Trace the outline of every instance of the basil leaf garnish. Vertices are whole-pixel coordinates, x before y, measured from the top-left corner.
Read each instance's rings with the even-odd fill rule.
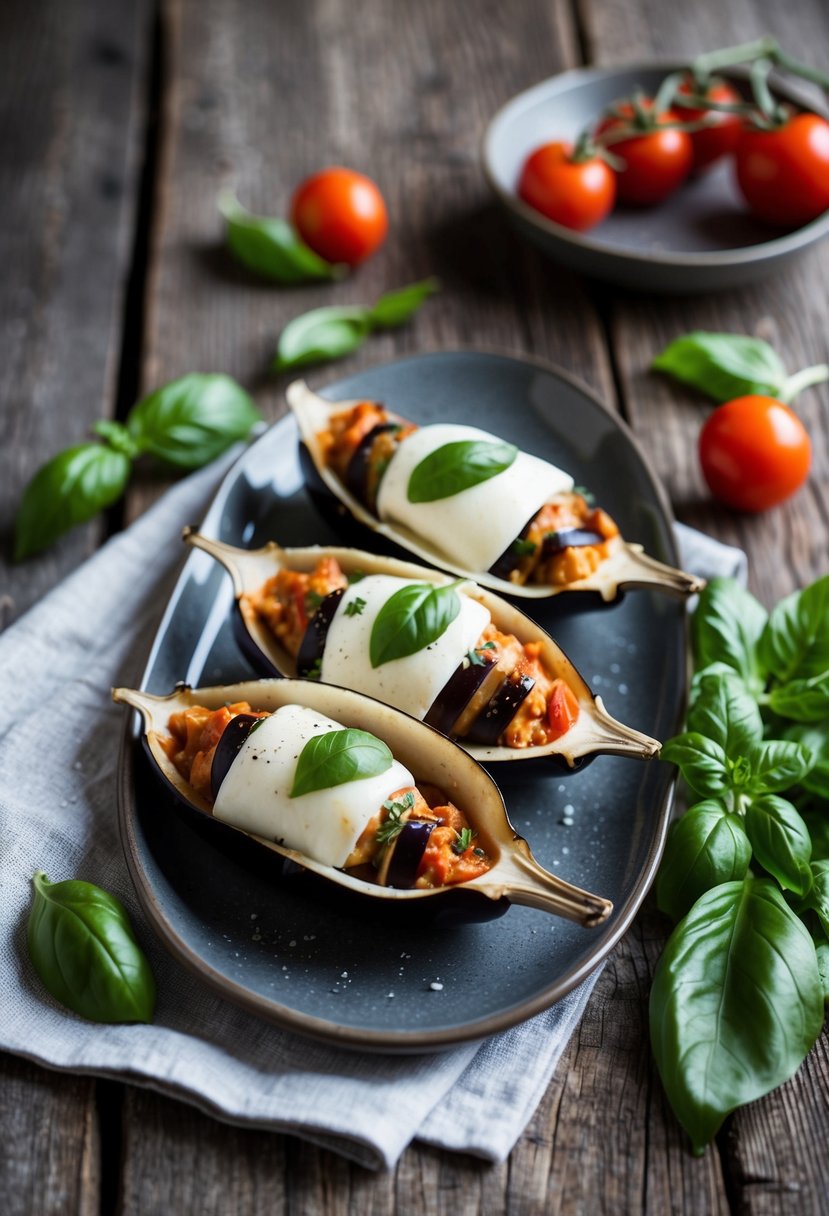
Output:
[[[722,746],[698,733],[686,732],[666,741],[660,752],[660,759],[675,763],[679,767],[683,777],[692,790],[704,797],[718,797],[724,795],[731,787],[729,760]]]
[[[371,734],[355,727],[322,733],[309,739],[299,756],[293,784],[289,797],[295,798],[313,791],[333,787],[353,781],[381,774],[392,766],[393,756],[387,744]]]
[[[228,375],[192,373],[169,383],[149,394],[133,408],[127,419],[128,432],[140,449],[180,468],[196,468],[211,461],[238,440],[245,438],[261,416],[247,393]]]
[[[795,678],[808,679],[829,672],[829,575],[825,575],[803,590],[786,597],[773,609],[759,642],[759,654],[768,671],[779,681],[786,682]]]
[[[284,284],[342,278],[348,268],[327,262],[306,245],[287,221],[279,218],[261,217],[246,210],[232,194],[221,196],[218,206],[227,223],[226,239],[229,248],[239,261],[255,273]]]
[[[751,857],[751,847],[740,816],[730,813],[724,804],[715,800],[706,800],[690,808],[671,828],[657,882],[657,901],[660,909],[675,920],[681,919],[707,890],[724,882],[743,879],[747,873]]]
[[[461,608],[460,598],[456,590],[457,582],[442,586],[426,583],[403,586],[389,598],[377,614],[372,629],[369,649],[371,666],[376,668],[390,661],[419,652],[439,638],[456,618]]]
[[[800,722],[822,722],[829,719],[829,669],[823,673],[810,679],[797,679],[772,688],[768,693],[767,702],[770,709],[780,716]]]
[[[750,878],[722,884],[704,894],[674,931],[656,968],[650,999],[650,1034],[658,1069],[671,1104],[690,1137],[696,1154],[700,1155],[726,1115],[740,1105],[759,1098],[792,1076],[817,1038],[823,1024],[823,989],[811,936],[771,881]]]
[[[100,1022],[150,1022],[155,1002],[155,984],[147,961],[136,941],[125,909],[117,899],[92,883],[72,880],[51,884],[43,871],[33,876],[34,898],[28,921],[28,949],[31,960],[41,980],[54,998],[83,1017]]]
[[[787,381],[786,369],[774,349],[763,340],[745,335],[696,331],[676,339],[651,363],[652,369],[665,372],[720,402],[748,394],[761,394],[779,398]]]
[[[129,457],[105,444],[89,443],[69,448],[48,461],[36,474],[25,490],[16,518],[14,558],[19,561],[50,545],[69,529],[87,521],[119,498],[127,483],[131,466]]]
[[[829,801],[829,714],[822,723],[794,724],[784,732],[784,738],[799,743],[809,751],[811,758],[811,768],[801,776],[800,783],[805,789]],[[829,838],[829,816],[824,816],[828,840]]]
[[[688,731],[699,733],[721,744],[727,754],[733,757],[743,755],[749,746],[761,740],[763,735],[763,723],[757,703],[739,679],[713,675],[701,678],[697,686],[695,699],[687,718]]]
[[[518,449],[514,445],[498,440],[460,440],[443,445],[424,458],[411,472],[406,496],[411,503],[431,502],[449,497],[490,479],[510,467],[517,457]]]
[[[404,323],[439,286],[436,279],[429,279],[381,296],[372,307],[352,306],[329,306],[312,310],[293,319],[282,331],[271,367],[277,371],[336,359],[351,353],[360,347],[370,333],[377,329],[392,328]]]

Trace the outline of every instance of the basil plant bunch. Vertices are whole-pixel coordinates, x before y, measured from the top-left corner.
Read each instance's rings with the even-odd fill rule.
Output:
[[[829,580],[829,575],[781,601],[770,614],[733,580],[716,578],[704,590],[692,625],[696,666],[686,731],[665,743],[661,757],[677,764],[695,802],[671,830],[657,884],[657,905],[677,922],[656,969],[650,1001],[650,1031],[653,1050],[667,1096],[699,1155],[732,1110],[769,1092],[793,1075],[820,1034],[829,987]]]

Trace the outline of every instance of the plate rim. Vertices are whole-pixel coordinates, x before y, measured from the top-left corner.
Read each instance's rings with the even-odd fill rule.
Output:
[[[436,1030],[391,1031],[347,1026],[280,1005],[218,971],[182,938],[164,916],[157,896],[141,866],[136,829],[135,774],[140,735],[135,711],[126,716],[119,753],[117,791],[117,823],[122,849],[140,906],[151,927],[170,954],[223,998],[266,1021],[309,1038],[350,1049],[395,1054],[425,1054],[484,1039],[537,1015],[558,1002],[604,962],[634,919],[656,875],[672,815],[676,785],[675,777],[669,782],[643,866],[627,899],[617,909],[612,926],[580,962],[570,967],[533,997],[474,1021]],[[675,558],[674,518],[666,490],[626,421],[576,375],[539,356],[518,354],[493,347],[461,346],[443,350],[420,352],[369,365],[326,385],[323,391],[336,392],[338,385],[364,373],[428,359],[451,358],[458,355],[494,357],[524,366],[533,366],[588,397],[626,437],[641,463],[664,519],[671,558]],[[186,553],[171,593],[160,618],[138,686],[143,687],[154,662],[166,624],[175,611],[190,564],[200,555]],[[279,423],[294,421],[287,412],[274,421],[254,443],[246,447],[224,475],[208,505],[203,522],[220,511],[241,465],[255,446]],[[676,642],[687,655],[687,614]]]
[[[560,84],[559,93],[578,79],[587,82],[633,72],[663,71],[667,74],[689,67],[687,62],[668,57],[658,57],[648,61],[632,61],[600,66],[586,66],[570,68],[539,81],[511,97],[501,105],[488,122],[479,144],[478,159],[488,185],[498,199],[510,212],[548,237],[592,255],[630,268],[642,264],[663,268],[720,270],[765,262],[799,252],[829,232],[829,209],[808,223],[756,244],[727,250],[677,251],[631,251],[623,247],[609,247],[590,236],[554,222],[525,203],[514,192],[503,188],[492,166],[490,148],[498,126],[515,110],[519,110],[530,104],[536,95],[544,95],[554,83]],[[785,85],[775,82],[775,91],[829,120],[829,108],[810,98],[786,81]],[[739,76],[743,74],[738,70],[732,74]]]

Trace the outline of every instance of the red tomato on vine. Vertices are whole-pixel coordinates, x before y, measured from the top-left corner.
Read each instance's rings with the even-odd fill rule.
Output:
[[[523,167],[518,186],[519,198],[553,221],[576,231],[585,231],[597,225],[612,209],[616,195],[616,182],[614,172],[600,157],[588,154],[582,158],[568,142],[558,141],[540,146],[529,156]]]
[[[755,213],[772,224],[793,227],[810,222],[829,208],[829,122],[814,113],[801,113],[789,118],[781,125],[768,130],[748,126],[742,133],[736,151],[736,169],[738,184],[747,202]]]
[[[693,171],[700,171],[724,156],[732,153],[736,148],[742,129],[742,120],[738,114],[711,109],[682,106],[677,108],[684,121],[691,123],[705,121],[710,125],[689,133],[693,155]],[[711,79],[701,95],[705,101],[735,105],[741,103],[742,98],[732,86],[722,79]],[[676,92],[681,96],[693,96],[698,94],[692,77],[688,77],[680,83]]]
[[[667,125],[686,121],[682,114],[667,110],[656,116],[648,112],[654,106],[651,100],[645,98],[641,103],[623,102],[616,107],[616,113],[603,120],[597,129],[597,139],[606,145],[611,153],[624,161],[625,167],[617,172],[617,189],[619,201],[645,207],[661,202],[686,179],[693,165],[693,152],[690,134]],[[612,137],[627,127],[636,132],[627,138],[616,140]]]

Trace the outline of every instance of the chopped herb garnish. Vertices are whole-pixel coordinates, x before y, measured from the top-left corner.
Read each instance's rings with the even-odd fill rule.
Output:
[[[491,641],[468,651],[466,656],[471,666],[484,665],[484,660],[479,653],[482,651],[490,651],[496,649],[496,644]]]
[[[346,616],[354,616],[362,614],[363,611],[366,605],[366,600],[360,597],[357,597],[348,603],[344,610]]]
[[[588,505],[592,505],[595,501],[595,495],[584,486],[573,486],[573,493],[580,495]]]
[[[305,603],[306,611],[309,615],[313,614],[320,605],[324,597],[316,591],[311,590],[305,593]]]
[[[305,674],[305,678],[319,681],[321,678],[321,658],[317,658]]]
[[[404,822],[401,817],[414,806],[415,798],[414,792],[410,791],[397,801],[388,800],[383,803],[383,807],[389,814],[380,826],[376,834],[376,839],[379,844],[387,845],[403,831]]]
[[[452,849],[458,856],[462,854],[471,847],[472,841],[476,834],[469,827],[465,827],[458,833],[458,837],[452,844]]]
[[[520,556],[528,556],[533,554],[537,547],[537,543],[527,539],[519,537],[512,543],[512,548],[515,553]]]
[[[347,574],[347,581],[350,586],[361,581],[365,576],[365,572],[358,569],[357,569]]]

